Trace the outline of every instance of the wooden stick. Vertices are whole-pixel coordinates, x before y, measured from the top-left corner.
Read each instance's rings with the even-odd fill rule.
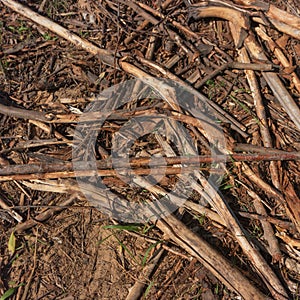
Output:
[[[272,139],[270,133],[268,126],[267,118],[265,109],[257,78],[255,72],[251,70],[245,70],[246,77],[251,90],[255,106],[257,116],[260,122],[259,127],[263,143],[265,147],[272,147],[273,145]],[[279,177],[278,166],[273,160],[270,164],[270,170],[272,181],[275,187],[279,189],[280,185]],[[239,50],[239,60],[243,62],[249,63],[250,59],[246,49],[244,47]],[[233,38],[236,44],[237,44],[238,33],[236,29],[236,24],[230,23],[230,26]]]
[[[16,165],[11,165],[3,167],[0,171],[0,181],[21,180],[25,180],[43,178],[43,179],[58,178],[64,178],[80,176],[117,176],[121,174],[129,176],[154,174],[159,175],[163,174],[167,175],[171,175],[183,173],[190,173],[196,170],[204,169],[218,172],[218,169],[206,167],[201,167],[198,163],[220,163],[227,162],[250,161],[287,160],[300,160],[300,154],[296,152],[291,153],[287,152],[283,154],[238,154],[226,155],[208,156],[170,157],[156,158],[142,157],[129,159],[129,163],[124,162],[124,159],[117,159],[113,160],[109,159],[93,162],[86,161],[76,162],[75,172],[73,168],[73,163],[68,162],[55,164],[47,163]],[[171,165],[184,164],[184,166],[173,166]],[[151,161],[151,168],[147,167]]]
[[[272,91],[274,95],[278,100],[287,113],[290,118],[294,123],[300,131],[300,110],[294,100],[290,95],[286,89],[286,88],[278,76],[278,75],[272,72],[263,72],[262,74]],[[265,55],[263,50],[254,37],[254,35],[249,35],[245,40],[245,44],[251,56],[258,60],[267,61],[267,56]]]
[[[252,169],[244,162],[242,164],[242,169],[244,174],[253,182],[258,185],[261,189],[265,191],[265,193],[270,195],[279,201],[281,205],[285,208],[287,215],[293,222],[295,226],[297,229],[298,233],[300,232],[299,199],[298,197],[294,197],[292,198],[287,194],[284,195],[264,181],[254,173]]]
[[[110,66],[116,67],[115,62],[114,53],[108,50],[100,48],[88,41],[74,34],[60,25],[41,15],[37,13],[25,6],[13,0],[1,0],[1,2],[13,10],[21,14],[27,18],[38,24],[43,26],[67,40],[72,42],[78,47],[80,47],[85,50],[99,57],[102,62]]]
[[[210,245],[203,239],[188,229],[182,222],[172,215],[170,215],[161,220],[157,221],[156,226],[169,236],[169,238],[175,242],[189,253],[195,257],[208,269],[222,282],[227,286],[234,290],[246,300],[261,299],[268,299],[264,295],[249,282],[247,278],[242,275],[237,269],[232,267],[230,263]],[[157,186],[153,187],[144,179],[138,176],[137,175],[134,182],[144,188],[155,193],[164,196],[167,192],[162,188]],[[169,196],[172,198],[173,194]]]
[[[265,79],[270,87],[273,93],[285,110],[298,129],[300,129],[300,110],[294,100],[287,91],[281,80],[278,77],[278,75],[272,72],[263,72],[262,74]],[[243,21],[247,18],[247,16],[231,8],[217,7],[209,7],[205,6],[196,8],[194,14],[199,17],[216,17],[225,19],[233,23],[236,27],[237,32],[235,41],[237,49],[241,47],[241,29],[249,29]],[[248,37],[244,36],[243,40],[251,56],[257,60],[267,62],[268,60],[263,50],[255,39],[252,33],[247,36]]]
[[[158,220],[156,225],[181,247],[198,259],[201,263],[213,273],[219,280],[242,296],[246,300],[251,300],[270,299],[259,291],[247,278],[242,275],[240,271],[235,268],[209,244],[199,236],[190,231],[184,224],[173,216],[171,215],[162,220]]]
[[[97,56],[105,63],[118,69],[120,69],[138,78],[147,83],[153,84],[158,79],[143,71],[134,65],[125,61],[119,59],[121,56],[114,57],[113,52],[103,49],[101,49],[90,42],[80,37],[45,17],[42,16],[23,5],[13,0],[0,0],[4,4],[33,21],[43,26],[72,43]],[[185,87],[187,86],[191,92],[197,95],[201,99],[209,104],[214,111],[216,116],[221,120],[231,123],[233,128],[243,136],[247,135],[240,129],[241,126],[234,124],[226,117],[227,113],[216,104],[179,78],[170,72],[166,72],[169,79],[179,82]],[[174,104],[174,99],[167,97],[172,108],[180,112],[181,110],[179,106]],[[152,67],[154,67],[165,73],[158,65],[152,62]],[[151,18],[152,22],[157,22],[156,18]],[[160,91],[161,84],[158,84],[157,87]]]
[[[50,208],[41,213],[37,216],[36,215],[35,220],[31,219],[28,220],[22,223],[19,223],[14,229],[15,231],[20,233],[21,232],[34,226],[39,222],[45,221],[46,220],[50,218],[53,214],[63,210],[65,206],[71,205],[77,197],[75,193],[74,195],[72,195],[67,199],[61,202],[60,205],[61,207]]]
[[[257,17],[254,12],[252,19],[256,22],[268,26],[272,25],[279,31],[289,35],[297,39],[300,39],[300,29],[299,31],[300,18],[283,10],[278,8],[274,5],[269,3],[255,0],[232,0],[236,3],[241,4],[246,8],[255,9],[263,13],[263,17]],[[234,8],[237,9],[237,7]]]
[[[284,67],[287,68],[292,67],[291,63],[289,61],[286,57],[283,52],[280,48],[276,43],[276,42],[272,40],[272,38],[268,36],[266,32],[260,27],[258,27],[255,29],[257,33],[263,40],[267,41],[271,51],[272,51]],[[300,80],[298,76],[295,72],[293,72],[289,75],[291,75],[293,84],[295,85],[295,87],[298,91],[300,94]]]
[[[142,270],[138,278],[135,283],[130,289],[128,294],[125,300],[136,300],[144,298],[142,297],[143,291],[146,285],[147,279],[149,282],[149,279],[154,270],[157,266],[165,250],[161,247],[156,254],[152,257],[150,261]]]

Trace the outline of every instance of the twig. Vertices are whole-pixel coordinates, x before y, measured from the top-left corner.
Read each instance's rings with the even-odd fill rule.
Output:
[[[146,280],[150,277],[158,263],[162,256],[164,252],[164,248],[160,248],[153,258],[152,257],[150,262],[144,267],[142,271],[134,285],[131,287],[129,292],[125,300],[134,300],[141,299],[142,294],[145,286],[145,280]]]
[[[280,252],[278,240],[275,237],[274,231],[270,223],[266,220],[260,220],[263,230],[264,235],[263,236],[264,238],[267,242],[267,248],[272,258],[273,263],[279,262],[282,257],[281,250]],[[247,188],[247,192],[251,197],[253,200],[253,205],[255,209],[258,214],[263,216],[267,216],[267,213],[262,203],[262,199],[253,191],[246,187]]]
[[[239,4],[243,4],[244,7],[249,8],[255,9],[263,12],[264,15],[272,25],[273,25],[280,31],[290,35],[300,40],[300,29],[299,31],[300,23],[300,18],[281,9],[272,4],[260,1],[252,0],[235,0],[233,1]],[[262,20],[258,20],[263,24],[266,23]],[[252,18],[256,21],[261,18]]]
[[[197,97],[210,106],[214,111],[214,112],[219,119],[225,122],[229,122],[234,130],[238,131],[242,136],[246,137],[248,135],[244,131],[239,128],[245,127],[237,121],[233,122],[231,116],[221,108],[213,101],[209,99],[203,95],[197,90],[163,67],[154,62],[141,57],[136,57],[137,60],[144,64],[157,70],[164,76],[181,84],[189,92]],[[171,98],[171,103],[169,103],[174,110],[182,111],[178,105],[179,104],[174,104],[174,99]],[[140,78],[147,76],[145,73],[140,70],[138,72]],[[207,120],[207,118],[199,112],[202,120]],[[126,70],[127,66],[123,64],[123,69]],[[153,83],[153,78],[152,81]]]
[[[119,56],[115,58],[112,52],[104,49],[101,49],[88,41],[81,38],[68,30],[45,17],[42,16],[23,5],[13,0],[1,0],[4,4],[33,21],[45,27],[74,44],[95,55],[96,55],[105,63],[116,68],[120,68],[124,71],[136,77],[149,84],[149,83],[154,84],[157,80],[157,79],[130,63],[122,60],[118,60]],[[154,67],[157,70],[161,71],[165,74],[167,74],[169,79],[182,83],[184,87],[188,87],[189,91],[196,95],[205,102],[207,102],[212,107],[216,114],[220,119],[231,123],[233,128],[243,136],[248,136],[241,130],[239,125],[233,123],[225,117],[229,115],[215,103],[203,95],[170,72],[166,72],[156,64],[151,62],[150,66]],[[170,99],[171,103],[169,102],[172,108],[181,111],[177,106],[171,105],[175,100],[170,97],[165,97]],[[161,91],[160,81],[157,85],[157,89]],[[155,19],[157,21],[154,17],[149,19]]]
[[[218,163],[227,162],[250,161],[294,160],[300,160],[300,154],[297,152],[286,152],[283,154],[238,154],[210,156],[164,157],[162,162],[161,158],[151,158],[147,157],[131,158],[129,164],[125,163],[123,159],[115,159],[112,163],[112,159],[97,161],[95,166],[97,169],[93,170],[91,162],[85,161],[76,162],[76,167],[73,171],[73,163],[67,162],[54,164],[46,163],[19,165],[12,165],[4,167],[0,170],[0,181],[37,179],[64,178],[79,176],[109,176],[116,176],[122,174],[130,176],[135,175],[142,175],[155,174],[159,175],[163,174],[167,175],[185,173],[189,173],[193,171],[203,169],[207,170],[209,168],[199,166],[199,163]],[[185,166],[172,166],[170,165],[183,164]],[[151,161],[151,169],[147,168]],[[214,172],[214,168],[210,168],[210,172]]]
[[[207,268],[222,282],[241,295],[245,300],[262,299],[266,299],[266,297],[249,282],[247,278],[242,275],[237,269],[232,267],[225,258],[221,255],[211,246],[204,240],[190,231],[184,224],[173,216],[171,215],[163,219],[157,221],[156,226],[169,236],[168,237],[174,241],[189,253],[195,257]],[[149,184],[143,178],[137,177],[135,179],[135,183],[145,188],[149,189]],[[166,191],[160,187],[153,187],[152,185],[151,189],[154,188],[156,192],[162,195],[166,195]],[[170,195],[171,199],[174,195]]]
[[[268,42],[270,49],[276,56],[279,60],[283,66],[283,67],[288,68],[293,66],[291,64],[285,56],[283,52],[280,48],[266,33],[263,27],[258,27],[255,29],[258,35],[264,40]],[[299,93],[300,93],[300,80],[298,76],[295,72],[292,72],[290,75],[292,79],[292,81]]]
[[[255,73],[251,70],[245,70],[245,72],[252,94],[255,106],[257,116],[260,122],[259,127],[264,146],[267,147],[272,147],[273,145],[272,139],[269,131],[266,113],[259,86]],[[278,169],[278,165],[274,162],[270,162],[270,171],[273,184],[276,188],[280,188],[279,174]],[[239,60],[243,62],[249,63],[250,61],[246,48],[242,48],[239,52]],[[237,42],[237,35],[236,24],[230,23],[231,33],[236,44]]]
[[[208,208],[204,206],[199,203],[195,203],[191,201],[188,200],[184,203],[184,207],[188,209],[196,212],[207,217],[213,221],[222,225],[226,228],[226,224],[222,218],[215,212]]]
[[[270,71],[274,69],[274,65],[270,64],[254,64],[246,62],[242,63],[238,62],[229,62],[227,63],[222,65],[206,76],[200,81],[195,84],[195,88],[199,89],[202,86],[209,80],[213,78],[225,70],[230,68],[235,69],[240,69],[262,71]]]
[[[140,34],[138,33],[150,24],[150,21],[146,19],[138,26],[136,32],[133,33],[124,40],[125,45],[127,45],[138,35]],[[165,9],[174,1],[172,0],[167,0],[162,4],[162,8]]]
[[[289,35],[296,39],[300,40],[300,32],[299,27],[297,28],[289,25],[284,22],[281,22],[271,18],[269,20],[275,28],[279,31]],[[263,21],[263,25],[267,25],[264,23]]]
[[[14,229],[15,231],[19,233],[30,228],[31,228],[40,222],[44,221],[48,219],[55,213],[62,211],[64,206],[67,206],[73,203],[77,196],[75,193],[74,195],[72,195],[67,199],[60,204],[61,207],[50,208],[36,216],[35,219],[30,219],[24,222],[17,225]]]
[[[249,166],[244,162],[242,164],[242,169],[244,173],[250,180],[256,184],[261,188],[268,194],[275,198],[275,199],[279,200],[280,204],[285,208],[287,215],[293,222],[299,233],[300,231],[300,222],[299,211],[298,206],[293,205],[293,201],[299,202],[299,200],[295,199],[291,199],[290,200],[289,195],[286,194],[285,196],[276,189],[268,184],[255,174]]]
[[[47,119],[47,114],[41,112],[30,110],[19,108],[12,106],[10,106],[4,105],[0,103],[0,113],[6,115],[13,117],[25,119],[29,119],[36,120],[43,122],[49,122],[52,118],[51,114]]]
[[[246,232],[238,220],[232,209],[221,195],[216,190],[213,184],[206,179],[199,171],[195,171],[193,175],[197,178],[199,182],[196,181],[191,177],[183,178],[179,174],[179,178],[190,184],[191,188],[196,190],[217,212],[226,224],[226,226],[234,236],[242,249],[249,259],[258,273],[260,277],[266,285],[274,297],[279,300],[287,299],[288,297],[284,287],[277,276],[267,263],[258,250],[253,247]],[[185,141],[182,145],[184,152],[191,153],[195,152],[194,148],[193,148],[182,133],[180,128],[174,126],[175,135],[176,133]],[[172,150],[166,142],[161,141],[163,148],[168,156],[167,150],[172,155]],[[135,183],[139,184],[137,181],[141,182],[146,181],[142,178],[138,177],[134,179]],[[158,187],[156,187],[158,193],[164,194],[163,190],[160,192]]]
[[[10,207],[0,198],[0,207],[4,209],[18,222],[22,222],[23,219],[21,215],[20,215],[16,212]]]
[[[51,127],[39,121],[35,120],[29,120],[29,123],[33,124],[38,127],[42,129],[44,131],[50,134],[51,133],[53,133],[56,138],[60,139],[65,142],[67,143],[71,142],[68,139],[61,134],[55,130],[52,130]]]
[[[270,216],[268,215],[262,215],[251,213],[243,212],[239,212],[239,215],[243,216],[243,217],[255,220],[266,221],[271,223],[281,228],[289,231],[290,232],[295,233],[295,227],[293,223],[288,221],[284,221]]]
[[[162,13],[158,11],[143,3],[139,2],[137,4],[142,8],[155,16],[160,18],[164,20],[167,20],[178,29],[189,36],[190,37],[197,39],[199,39],[199,35],[188,28],[184,26],[178,22],[174,20],[168,16],[166,16]]]
[[[199,260],[207,268],[222,282],[234,290],[246,300],[250,300],[269,299],[264,295],[262,295],[260,291],[250,283],[250,281],[243,276],[237,269],[232,267],[230,263],[223,257],[211,246],[201,238],[193,233],[182,223],[173,216],[172,215],[167,217],[163,220],[159,220],[157,223],[157,227],[164,231],[174,241],[180,246]]]
[[[262,74],[265,79],[270,87],[274,95],[278,100],[296,126],[300,131],[300,110],[293,98],[292,98],[279,78],[278,75],[272,72],[263,72]],[[245,40],[245,44],[247,48],[250,53],[255,59],[260,60],[267,61],[267,58],[262,49],[255,39],[253,35],[249,35]]]
[[[29,290],[33,277],[35,271],[37,266],[37,250],[38,234],[38,230],[37,230],[35,238],[34,254],[33,261],[33,266],[30,274],[25,287],[21,300],[25,300],[28,299],[27,297]]]
[[[286,244],[292,247],[295,247],[300,249],[300,243],[299,239],[295,239],[290,237],[285,233],[284,232],[282,233],[278,233],[277,231],[276,236],[283,240]]]
[[[286,153],[286,151],[270,147],[265,147],[249,144],[238,143],[234,145],[234,151],[238,152],[239,151],[253,152],[262,153],[267,154],[265,153],[274,154],[282,154]],[[298,152],[292,152],[295,153],[300,153]]]
[[[190,15],[197,20],[204,18],[215,17],[225,19],[235,24],[238,24],[238,40],[237,44],[239,49],[242,46],[245,38],[248,34],[247,32],[250,28],[250,24],[249,15],[243,12],[239,11],[235,9],[222,6],[209,6],[209,0],[205,6],[201,5],[195,5],[190,7]]]
[[[44,146],[55,145],[70,144],[71,146],[73,142],[69,140],[67,141],[59,141],[56,139],[47,139],[45,140],[31,140],[18,143],[18,144],[16,147],[8,148],[0,150],[0,154],[9,153],[7,152],[16,151],[32,148]]]
[[[242,46],[241,39],[245,44],[250,55],[259,61],[269,62],[268,61],[267,57],[262,49],[255,39],[253,34],[248,34],[241,37],[241,30],[245,28],[248,30],[251,29],[246,21],[248,16],[239,12],[235,11],[234,9],[221,7],[208,7],[200,7],[194,8],[195,10],[194,14],[199,18],[204,17],[217,17],[225,19],[233,23],[236,27],[237,32],[236,33],[235,43],[237,48],[239,48]],[[298,129],[300,130],[300,121],[299,117],[300,113],[300,110],[295,102],[288,92],[276,73],[270,72],[263,72],[262,74],[276,97]]]
[[[162,26],[162,22],[154,17],[137,4],[135,1],[130,1],[118,0],[116,1],[120,3],[126,5],[130,7],[136,12],[142,16],[147,20],[154,25],[155,25],[163,31],[166,31],[169,35],[172,40],[191,58],[193,57],[193,52],[191,51],[192,45],[188,42],[183,40],[176,32],[171,29],[170,28],[166,29]]]
[[[102,62],[110,66],[116,67],[115,64],[115,60],[114,56],[112,52],[108,50],[99,48],[90,42],[80,37],[66,29],[58,24],[43,16],[37,13],[25,6],[13,0],[1,0],[2,3],[33,21],[45,27],[67,40],[72,42],[78,47],[80,47],[89,52],[99,57]]]

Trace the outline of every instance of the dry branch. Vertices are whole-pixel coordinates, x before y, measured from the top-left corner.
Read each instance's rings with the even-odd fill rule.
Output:
[[[269,4],[265,2],[253,0],[232,0],[238,4],[242,4],[246,8],[253,8],[264,13],[265,17],[280,31],[290,35],[298,39],[300,38],[300,18],[281,9],[272,4]]]
[[[255,74],[252,70],[245,70],[245,72],[252,94],[254,101],[257,116],[260,122],[260,127],[259,127],[263,143],[265,147],[273,147],[272,139],[269,131],[266,113],[259,86],[258,81]],[[276,188],[280,188],[279,176],[278,171],[278,167],[275,162],[271,162],[270,165],[271,178],[273,183]],[[250,59],[246,49],[244,48],[239,50],[239,60],[245,63],[249,63]],[[237,44],[238,32],[236,29],[236,24],[230,23],[231,31],[234,40]]]
[[[160,248],[157,253],[155,253],[154,257],[152,257],[150,261],[143,269],[139,277],[133,286],[131,287],[129,292],[125,300],[136,300],[141,299],[143,292],[144,289],[147,284],[147,281],[157,266],[164,252],[164,248]]]
[[[128,165],[123,159],[109,159],[97,161],[94,166],[93,162],[85,161],[76,162],[76,171],[73,170],[73,163],[69,162],[65,163],[45,163],[31,164],[11,165],[3,167],[0,171],[0,182],[14,180],[26,180],[42,178],[44,179],[59,178],[66,178],[80,176],[95,176],[95,174],[105,177],[116,176],[120,173],[129,176],[155,174],[160,175],[164,174],[169,175],[173,175],[183,173],[190,173],[196,170],[207,169],[214,173],[214,168],[202,167],[198,163],[216,163],[246,161],[263,161],[286,160],[300,160],[300,154],[296,152],[286,152],[278,154],[238,154],[207,156],[179,156],[159,158],[151,158],[147,157],[131,158]],[[151,169],[147,167],[151,161]],[[177,166],[182,163],[185,166]]]
[[[44,17],[25,6],[15,1],[11,0],[1,0],[1,2],[13,10],[23,15],[29,19],[46,28],[57,34],[67,40],[71,41],[78,47],[82,48],[98,57],[104,63],[108,65],[116,67],[115,62],[114,53],[110,51],[105,49],[101,49],[90,42],[81,38],[75,34],[72,33],[68,30],[56,23],[45,17]]]
[[[112,169],[112,162],[108,160],[97,162],[97,169],[93,171],[87,162],[82,163],[81,169],[74,172],[72,163],[60,164],[35,164],[23,166],[9,166],[0,170],[0,181],[18,179],[61,178],[79,176],[119,176],[134,176],[135,183],[146,187],[151,193],[151,188],[137,175],[177,174],[182,181],[187,182],[206,199],[219,214],[220,223],[225,224],[234,236],[261,278],[272,294],[275,299],[288,299],[285,289],[273,271],[256,248],[252,244],[245,231],[226,201],[216,191],[215,187],[199,172],[200,168],[194,164],[217,162],[217,157],[199,157],[195,153],[195,157],[172,157],[164,158],[167,166],[160,165],[152,166],[155,160],[151,159],[152,168],[147,168],[150,158],[131,159],[129,166],[119,163],[116,169]],[[130,58],[131,63],[119,55],[107,50],[101,49],[89,42],[73,34],[61,26],[33,12],[26,7],[11,0],[0,0],[6,5],[39,24],[51,30],[76,45],[96,55],[105,63],[140,78],[144,81],[162,91],[168,103],[175,112],[168,112],[173,118],[163,120],[171,123],[175,120],[179,120],[191,125],[196,132],[201,131],[196,118],[184,115],[169,86],[162,89],[160,81],[137,66],[138,62],[155,73],[159,72],[163,76],[178,82],[211,106],[216,111],[219,118],[225,122],[230,120],[233,128],[243,136],[248,135],[239,128],[245,128],[242,124],[234,123],[218,105],[205,97],[184,81],[164,67],[155,62],[148,59],[153,53],[154,48],[149,46],[146,58],[142,57]],[[268,299],[259,291],[235,268],[206,242],[198,236],[193,233],[181,222],[172,215],[163,220],[159,220],[156,225],[179,245],[198,259],[209,269],[225,284],[237,292],[245,299]],[[241,48],[244,42],[247,46],[249,51],[259,61],[266,61],[250,31],[249,18],[251,14],[244,11],[231,8],[193,6],[194,16],[198,18],[215,16],[234,22],[238,26],[235,40],[237,48]],[[300,128],[299,109],[283,86],[277,75],[269,71],[263,74],[274,93],[281,103],[296,126]],[[219,160],[221,166],[225,169],[223,162],[232,160],[236,161],[249,160],[253,161],[268,160],[281,160],[286,159],[299,160],[299,153],[276,153],[264,154],[242,154],[220,155]],[[141,26],[146,26],[148,21],[158,26],[163,21],[154,17],[167,20],[184,33],[196,37],[184,27],[161,14],[156,13],[147,6],[138,4],[134,1],[128,2],[121,0],[117,1],[129,6],[147,19]],[[299,231],[300,225],[299,217],[291,212],[292,198],[298,198],[291,186],[288,190],[288,194],[285,198],[275,189],[264,184],[260,178],[250,179],[264,188],[268,187],[267,192],[271,191],[272,196],[279,197]],[[26,111],[26,118],[45,123],[73,123],[78,121],[79,115],[47,115],[32,111]],[[264,137],[264,146],[272,147],[267,126],[267,122],[256,80],[253,76],[249,81],[259,99],[256,107],[259,118],[262,124],[261,132]],[[191,43],[182,39],[175,31],[167,30],[170,36],[190,57],[194,58],[195,52]],[[99,195],[91,184],[85,187],[91,195],[104,201],[108,201],[104,195]],[[24,119],[24,110],[16,110],[10,111],[0,106],[0,111],[12,116],[21,117],[21,111]],[[56,191],[78,193],[78,188],[59,186]],[[34,221],[30,220],[16,228],[21,231],[34,225]],[[283,21],[272,20],[277,17],[271,13],[277,10],[268,5],[270,21],[274,23]],[[50,210],[38,216],[37,220],[43,220],[49,217],[54,211]],[[276,169],[272,174],[274,186],[279,187]],[[183,172],[193,172],[198,181],[188,176],[182,176]],[[99,114],[94,116],[86,115],[86,122],[99,118]],[[259,1],[250,2],[252,6],[257,4],[260,9],[265,8]],[[122,113],[114,112],[116,116],[123,118],[131,117]],[[203,113],[202,118],[212,127],[211,121]],[[252,177],[251,173],[244,164],[244,171],[248,177]],[[164,190],[157,188],[152,193],[165,194]],[[186,142],[186,153],[193,153]],[[184,136],[175,125],[178,137]],[[278,249],[274,246],[274,259],[279,260],[275,253]],[[164,149],[166,153],[169,145],[165,143]],[[249,58],[244,56],[245,62],[250,63]],[[176,55],[171,63],[178,62]],[[34,188],[34,184],[28,182],[28,186]],[[262,207],[258,207],[259,212],[264,213]],[[267,215],[262,223],[266,225]],[[288,23],[296,24],[294,19]],[[156,115],[156,110],[151,112]],[[141,115],[146,112],[140,111]],[[63,136],[56,137],[64,139]],[[227,67],[234,64],[230,63]]]
[[[201,238],[193,233],[181,222],[173,216],[170,216],[157,222],[157,227],[167,234],[175,242],[189,253],[193,255],[222,282],[227,286],[232,288],[246,300],[271,299],[264,295],[250,283],[250,281],[243,276],[240,271],[235,268],[211,246]]]
[[[245,45],[251,56],[255,58],[257,61],[268,62],[267,56],[264,53],[262,49],[255,39],[253,34],[248,27],[244,24],[248,17],[248,16],[232,8],[227,8],[226,9],[224,14],[222,10],[225,7],[216,7],[218,6],[211,7],[206,6],[202,7],[193,8],[194,12],[192,13],[199,18],[204,17],[212,17],[223,18],[233,23],[236,31],[235,36],[235,44],[238,49],[242,46],[241,39],[241,30],[246,28],[248,30],[248,34],[243,36],[243,41]],[[299,117],[300,113],[300,109],[287,91],[285,87],[279,78],[278,75],[272,72],[263,72],[262,74],[273,92],[275,96],[283,107],[291,119],[300,131],[300,121]]]
[[[207,268],[222,282],[228,287],[240,294],[245,300],[264,300],[269,298],[264,295],[235,267],[208,243],[189,229],[180,221],[173,216],[168,216],[165,220],[161,220],[156,223],[157,227],[168,235],[168,237],[184,249],[190,254],[195,257]],[[38,222],[46,219],[56,212],[64,208],[70,202],[61,203],[61,207],[52,208],[47,210],[36,217],[36,221],[31,219],[17,226],[15,231],[21,232],[38,224]],[[79,188],[74,182],[70,182],[67,186],[60,182],[58,187],[62,193],[72,193],[78,196]],[[143,178],[136,177],[136,183],[148,189],[148,186]],[[156,192],[163,193],[167,193],[161,188],[155,187]],[[99,198],[99,196],[96,192],[95,198]],[[91,189],[91,196],[94,192]],[[55,184],[52,188],[55,189]]]
[[[257,33],[263,40],[267,41],[269,46],[271,50],[276,56],[283,66],[285,68],[291,68],[292,66],[291,64],[285,56],[283,52],[277,44],[273,41],[271,37],[268,36],[264,29],[265,28],[258,27],[255,29]],[[295,72],[293,72],[289,75],[292,77],[292,81],[294,84],[299,93],[300,93],[300,80],[298,76]]]
[[[48,122],[50,121],[52,117],[51,116],[47,118],[47,114],[41,112],[35,111],[19,108],[12,106],[8,106],[0,103],[0,113],[6,115],[13,117],[25,119],[30,119],[39,121],[44,122]]]
[[[21,222],[23,219],[21,215],[20,215],[7,205],[5,201],[0,198],[0,206],[1,208],[6,210],[17,222]]]
[[[281,193],[276,189],[268,184],[255,174],[252,170],[246,163],[242,163],[242,169],[244,173],[250,180],[256,184],[261,188],[269,195],[273,197],[278,200],[281,205],[285,208],[287,215],[293,222],[299,233],[300,231],[300,217],[299,212],[300,210],[299,205],[299,201],[297,196],[291,197],[287,194],[284,195]]]
[[[188,252],[194,256],[207,268],[222,282],[227,286],[229,286],[245,299],[266,299],[267,297],[261,294],[261,292],[254,287],[237,269],[232,267],[228,261],[203,239],[191,231],[179,220],[173,216],[171,214],[162,220],[157,221],[156,226],[162,230],[171,239]],[[152,188],[151,184],[149,189],[149,183],[144,179],[140,177],[136,177],[134,181],[135,183],[151,191],[155,194],[165,195],[166,191],[160,187],[156,186]],[[171,199],[174,195],[170,195]]]
[[[300,131],[300,110],[292,97],[291,97],[286,88],[278,76],[278,75],[272,72],[263,72],[262,74],[271,89],[273,93],[287,113],[290,118]],[[266,62],[268,57],[264,54],[263,50],[255,39],[254,35],[250,34],[245,40],[245,45],[250,53],[255,59]]]
[[[158,82],[156,78],[145,72],[136,66],[123,60],[118,56],[114,57],[112,52],[107,50],[102,49],[72,33],[68,30],[45,17],[41,16],[25,6],[13,0],[0,0],[7,6],[28,18],[52,31],[58,35],[61,36],[70,42],[99,57],[103,62],[116,68],[120,68],[126,72],[140,79],[147,84],[155,86],[160,90],[161,88],[161,82]],[[233,128],[243,136],[246,135],[240,128],[244,126],[232,122],[232,120],[227,117],[228,114],[215,103],[203,95],[198,91],[170,72],[160,67],[156,64],[152,62],[152,67],[154,67],[163,73],[170,79],[179,82],[190,91],[212,107],[217,117],[225,122],[231,123]],[[174,99],[171,97],[165,97],[170,100],[169,103],[173,109],[181,111],[177,104],[174,103]],[[150,21],[157,22],[157,19],[148,17]],[[202,117],[206,120],[205,116]]]

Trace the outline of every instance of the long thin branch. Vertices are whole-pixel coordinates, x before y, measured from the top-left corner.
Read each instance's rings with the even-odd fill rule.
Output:
[[[259,127],[263,143],[265,147],[272,147],[273,143],[269,129],[267,119],[266,111],[264,105],[257,78],[255,72],[251,70],[245,70],[246,77],[251,90],[255,105],[256,113],[260,121],[260,127]],[[278,169],[278,165],[274,161],[270,163],[270,169],[272,181],[275,187],[279,189],[280,187],[279,174]],[[250,59],[246,49],[244,47],[239,50],[239,60],[243,62],[249,63]],[[237,37],[236,24],[230,23],[231,33],[236,44],[237,42]]]
[[[117,176],[118,174],[125,174],[129,176],[136,175],[160,174],[171,175],[183,173],[189,173],[194,170],[209,169],[208,167],[200,167],[198,163],[215,163],[230,162],[247,161],[300,160],[300,154],[297,152],[286,152],[282,154],[239,154],[208,156],[194,156],[184,157],[182,156],[176,157],[151,158],[147,157],[131,158],[127,164],[123,159],[110,159],[98,161],[94,164],[88,161],[84,161],[76,162],[76,172],[72,162],[54,164],[46,163],[18,165],[11,165],[3,167],[0,171],[0,181],[37,179],[40,178],[64,178],[80,176],[108,176]],[[214,173],[214,167],[209,170]],[[175,165],[184,164],[182,167]],[[148,167],[151,162],[151,169]]]
[[[13,0],[0,0],[2,3],[33,21],[43,26],[72,43],[97,56],[102,62],[114,67],[122,70],[144,81],[149,84],[155,82],[156,78],[145,72],[131,63],[121,60],[119,56],[115,57],[111,51],[99,48],[90,42],[78,36],[47,18],[42,16],[23,5]],[[240,133],[244,137],[246,132],[241,131],[239,126],[233,123],[226,117],[227,113],[213,102],[192,87],[185,84],[193,94],[195,94],[201,99],[212,107],[217,117],[232,124],[233,129]],[[174,75],[167,71],[168,78],[184,84],[184,82]],[[152,66],[158,68],[158,65],[155,64]],[[177,104],[174,108],[180,108]],[[170,99],[174,103],[174,99]]]
[[[49,115],[47,118],[47,114],[37,111],[29,110],[12,106],[8,106],[0,103],[0,113],[6,115],[13,117],[25,119],[30,119],[39,121],[44,122],[48,122],[50,121],[52,117]]]
[[[41,213],[37,216],[35,220],[34,219],[30,219],[24,222],[17,225],[14,230],[17,232],[21,232],[32,227],[36,224],[40,222],[44,221],[50,218],[53,214],[63,210],[65,206],[69,206],[70,205],[74,202],[77,197],[76,193],[75,193],[68,198],[60,203],[60,205],[61,207],[50,208]]]
[[[88,41],[80,37],[66,29],[58,24],[43,16],[37,13],[25,6],[15,1],[11,0],[1,0],[2,3],[33,21],[45,27],[67,40],[72,42],[78,47],[80,47],[93,54],[99,57],[103,63],[115,67],[115,61],[113,52],[105,49],[100,48]]]
[[[262,74],[265,79],[270,87],[273,93],[287,113],[290,118],[294,123],[300,131],[300,121],[299,117],[300,113],[300,110],[294,100],[287,91],[281,80],[279,79],[278,75],[272,72],[263,72]],[[245,28],[244,22],[249,17],[244,14],[231,8],[218,7],[214,6],[215,7],[200,6],[202,7],[193,8],[195,16],[199,18],[204,17],[216,17],[225,19],[233,23],[236,27],[236,39],[235,43],[237,48],[240,48],[242,46],[241,41],[241,30]],[[249,27],[246,28],[250,31],[247,34],[248,36],[245,35],[242,40],[245,44],[250,55],[259,61],[268,62],[267,56],[265,55],[263,50],[255,39],[253,33],[251,32]]]
[[[221,255],[203,239],[188,229],[182,222],[172,215],[170,215],[162,220],[158,220],[156,226],[168,235],[168,237],[174,241],[189,253],[196,257],[199,261],[215,275],[220,281],[229,286],[238,293],[245,299],[266,299],[266,297],[248,281],[248,279],[241,274],[238,269],[232,267],[225,258]],[[165,195],[166,191],[162,188],[157,186],[149,188],[149,183],[144,179],[138,176],[137,175],[134,182],[140,186],[147,189],[155,194]]]

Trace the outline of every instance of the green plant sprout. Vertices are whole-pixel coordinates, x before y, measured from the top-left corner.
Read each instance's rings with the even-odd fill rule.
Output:
[[[240,101],[234,96],[230,94],[229,97],[238,105],[245,111],[252,116],[255,121],[258,125],[261,125],[261,122],[260,121],[254,113],[252,112],[248,106],[244,104]],[[235,91],[232,93],[236,94]]]
[[[14,294],[17,289],[21,286],[22,286],[26,285],[23,283],[21,283],[15,287],[12,287],[7,290],[0,298],[0,300],[5,300],[7,299]]]

